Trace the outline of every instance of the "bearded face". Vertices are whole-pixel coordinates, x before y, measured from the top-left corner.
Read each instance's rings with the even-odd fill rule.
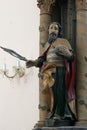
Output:
[[[58,36],[59,30],[58,25],[56,23],[52,23],[49,28],[49,34],[48,41],[50,44],[56,40]]]

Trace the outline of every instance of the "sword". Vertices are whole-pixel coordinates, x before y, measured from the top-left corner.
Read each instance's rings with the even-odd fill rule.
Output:
[[[19,59],[24,61],[28,61],[28,59],[27,59],[13,50],[11,49],[10,49],[0,46],[0,48],[7,52],[13,56]]]

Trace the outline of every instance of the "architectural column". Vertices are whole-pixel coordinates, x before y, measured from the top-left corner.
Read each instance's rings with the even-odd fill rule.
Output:
[[[40,33],[40,56],[45,49],[45,45],[47,41],[48,37],[48,27],[51,22],[51,20],[52,8],[55,2],[55,0],[37,0],[38,2],[38,4],[37,4],[40,9],[40,25],[39,29]],[[42,87],[42,82],[40,79],[40,83],[39,96],[39,121],[37,125],[40,126],[44,126],[46,116],[47,116],[48,111],[49,107],[48,109],[47,98],[47,94],[45,94],[42,92],[43,86]]]
[[[76,9],[77,13],[76,11],[77,17],[77,27],[76,42],[77,63],[77,72],[76,85],[77,91],[76,89],[77,97],[77,107],[78,121],[76,125],[86,125],[87,127],[87,0],[76,0]]]

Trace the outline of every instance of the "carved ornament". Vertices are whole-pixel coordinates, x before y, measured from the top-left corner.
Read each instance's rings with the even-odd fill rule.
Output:
[[[46,31],[45,27],[44,26],[40,26],[39,29],[40,32]]]
[[[46,106],[42,106],[39,104],[38,108],[44,111],[50,111],[48,107]]]
[[[52,7],[54,4],[56,0],[37,0],[38,4],[37,5],[40,9],[41,10],[41,14],[45,13],[49,13],[47,14],[51,13],[52,9]]]

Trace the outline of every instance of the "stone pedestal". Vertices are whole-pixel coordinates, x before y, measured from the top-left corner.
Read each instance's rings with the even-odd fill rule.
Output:
[[[74,126],[72,127],[73,126],[68,126],[66,127],[47,127],[32,129],[35,130],[87,130],[87,127]]]

